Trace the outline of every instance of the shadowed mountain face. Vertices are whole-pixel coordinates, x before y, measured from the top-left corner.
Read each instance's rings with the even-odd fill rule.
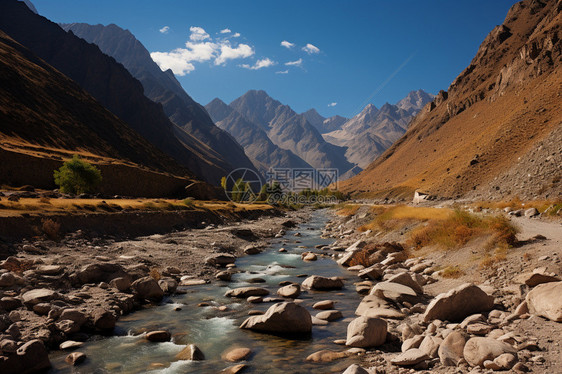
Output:
[[[72,31],[75,35],[98,46],[102,52],[114,58],[119,62],[137,79],[142,83],[145,95],[152,100],[161,104],[167,116],[178,126],[216,152],[216,156],[222,165],[229,164],[233,168],[243,167],[253,168],[252,162],[248,159],[242,147],[226,132],[216,126],[204,108],[193,100],[184,90],[171,71],[163,72],[152,59],[147,49],[128,30],[124,30],[113,24],[107,26],[78,23],[60,25],[63,29]]]
[[[288,106],[284,105],[268,96],[264,91],[250,91],[231,103],[230,107],[266,132],[269,138],[274,144],[283,149],[289,150],[315,168],[337,168],[341,176],[354,166],[345,159],[345,149],[326,142],[316,128],[309,123],[305,116],[297,114]],[[224,128],[229,127],[223,124]]]
[[[482,199],[518,197],[539,198],[558,198],[562,193],[560,180],[562,159],[560,144],[562,68],[562,1],[547,1],[525,0],[513,5],[502,24],[494,28],[482,43],[470,65],[453,81],[447,92],[443,91],[414,118],[404,136],[360,174],[341,184],[347,192],[367,192],[380,195],[401,195],[411,197],[417,188],[439,196],[455,198],[465,196]],[[400,105],[403,110],[408,106]]]
[[[411,91],[407,96],[395,105],[386,103],[379,109],[370,104],[365,107],[363,111],[343,124],[337,130],[323,134],[324,138],[329,142],[336,145],[347,147],[346,156],[348,160],[362,168],[366,167],[406,132],[409,123],[415,114],[425,105],[432,100],[433,96],[423,91]]]
[[[218,126],[227,131],[244,147],[246,153],[264,175],[271,168],[312,168],[309,164],[288,150],[282,149],[275,145],[268,137],[264,129],[245,118],[240,114],[219,99],[215,99],[205,107]]]
[[[0,1],[0,29],[30,50],[36,55],[76,82],[102,104],[150,142],[188,168],[196,175],[217,184],[220,179],[232,167],[222,161],[218,154],[189,134],[183,131],[181,141],[177,135],[179,130],[167,117],[160,104],[155,103],[144,96],[143,87],[123,66],[110,57],[102,53],[97,46],[88,43],[72,34],[66,32],[57,25],[42,17],[31,12],[24,3],[13,0]]]
[[[5,183],[24,180],[38,187],[46,187],[40,183],[52,183],[52,165],[74,153],[82,154],[105,165],[113,165],[129,175],[129,184],[142,174],[147,179],[157,175],[146,170],[169,173],[178,176],[192,177],[191,173],[150,143],[120,119],[106,109],[76,83],[42,60],[0,30],[0,133],[2,157],[13,157],[24,162],[0,164],[0,179]],[[131,193],[145,189],[126,186],[125,178],[104,173],[104,179],[120,181],[124,186],[120,189]],[[47,174],[48,180],[37,175],[32,174]],[[34,170],[32,165],[37,166],[47,170]]]

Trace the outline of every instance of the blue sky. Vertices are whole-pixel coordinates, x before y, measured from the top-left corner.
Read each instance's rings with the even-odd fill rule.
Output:
[[[56,22],[84,22],[92,24],[116,24],[131,31],[146,47],[161,65],[172,67],[184,88],[198,102],[204,105],[217,96],[228,103],[251,89],[262,89],[299,112],[315,107],[323,116],[340,115],[351,117],[370,102],[379,107],[386,102],[395,103],[412,90],[421,89],[434,93],[447,88],[452,81],[469,63],[484,38],[494,26],[501,24],[509,8],[516,0],[399,0],[395,1],[369,0],[276,1],[220,0],[189,1],[107,0],[86,1],[68,0],[32,0],[39,13]]]

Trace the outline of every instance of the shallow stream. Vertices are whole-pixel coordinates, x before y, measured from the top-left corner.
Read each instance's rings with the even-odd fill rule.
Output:
[[[308,355],[322,349],[344,350],[346,348],[334,344],[332,340],[345,338],[348,321],[352,318],[360,299],[352,283],[357,277],[339,266],[330,258],[318,257],[318,261],[308,262],[301,261],[301,252],[308,251],[322,252],[314,245],[331,244],[332,239],[321,239],[321,231],[329,217],[326,211],[315,211],[310,220],[293,230],[288,230],[284,238],[276,239],[262,254],[241,257],[235,262],[240,273],[233,275],[231,283],[216,281],[208,285],[186,287],[187,294],[173,296],[165,299],[162,305],[148,308],[122,317],[117,324],[116,336],[106,338],[98,337],[92,339],[77,351],[87,354],[87,361],[78,367],[71,368],[63,361],[68,352],[54,352],[51,357],[53,368],[49,373],[167,373],[216,373],[234,364],[220,359],[223,353],[233,347],[247,347],[253,350],[244,373],[341,373],[350,363],[349,359],[343,359],[330,363],[318,364],[305,361]],[[341,291],[320,292],[304,291],[299,298],[313,316],[319,311],[311,307],[316,302],[329,299],[336,301],[335,308],[343,312],[344,318],[330,323],[326,326],[314,326],[311,338],[304,340],[293,340],[237,328],[247,317],[248,310],[266,311],[273,303],[251,304],[244,299],[235,299],[223,297],[227,289],[248,286],[269,288],[271,297],[275,297],[281,281],[303,282],[303,275],[343,276],[346,287]],[[173,357],[190,343],[196,344],[207,358],[203,361],[178,361]],[[142,331],[163,329],[172,332],[172,341],[164,343],[150,343],[143,338]],[[247,281],[252,278],[263,278],[265,283],[252,284]],[[216,308],[225,304],[229,310],[221,312]],[[200,302],[209,302],[212,306],[198,307]],[[282,247],[287,248],[286,254],[277,251]],[[303,236],[294,237],[297,231]]]

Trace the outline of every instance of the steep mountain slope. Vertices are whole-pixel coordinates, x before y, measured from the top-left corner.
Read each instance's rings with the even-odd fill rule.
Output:
[[[443,197],[493,197],[522,196],[555,198],[561,196],[561,177],[562,151],[559,143],[562,114],[561,100],[562,90],[562,14],[562,1],[549,1],[525,0],[514,5],[509,11],[503,24],[493,29],[483,42],[471,63],[453,82],[447,92],[443,91],[415,117],[405,135],[362,173],[341,184],[345,191],[410,196],[416,188]],[[532,161],[533,155],[543,158]],[[547,155],[544,149],[552,150]]]
[[[216,153],[186,132],[180,143],[176,135],[177,130],[164,113],[160,104],[154,103],[144,95],[142,85],[120,64],[110,57],[102,53],[97,46],[90,44],[70,33],[65,32],[57,25],[42,17],[31,12],[24,3],[13,0],[0,1],[0,29],[77,83],[108,109],[127,123],[150,142],[188,168],[198,176],[216,184],[231,166],[222,162]]]
[[[265,131],[259,126],[249,121],[221,100],[217,98],[205,106],[208,112],[219,127],[227,131],[243,146],[246,153],[264,176],[270,168],[311,168],[310,165],[290,151],[280,148],[271,142]]]
[[[157,194],[163,195],[173,192],[174,187],[183,188],[191,181],[191,173],[152,145],[124,122],[106,109],[74,82],[37,57],[0,30],[0,138],[1,148],[0,178],[2,184],[17,185],[29,184],[42,188],[54,188],[52,172],[65,159],[76,153],[101,166],[104,180],[102,187],[105,192],[145,195]],[[176,178],[169,174],[185,177]]]
[[[347,159],[362,168],[366,167],[377,157],[388,148],[405,133],[409,123],[415,114],[426,104],[432,100],[433,95],[420,90],[411,92],[395,106],[387,103],[379,109],[370,104],[365,107],[363,111],[342,125],[340,129],[324,134],[324,138],[329,142],[336,145],[347,147],[346,155]]]
[[[267,134],[273,143],[283,149],[289,150],[316,168],[337,168],[341,175],[353,167],[344,157],[345,149],[326,142],[316,128],[310,124],[304,116],[296,113],[288,106],[284,105],[268,96],[266,92],[252,90],[232,102],[230,106],[245,118],[261,127]]]
[[[325,118],[318,113],[315,109],[311,109],[301,114],[301,115],[305,117],[310,124],[312,125],[322,134],[340,129],[341,127],[348,119],[337,115],[327,118]]]
[[[105,26],[80,23],[61,24],[62,29],[71,31],[79,37],[98,46],[102,52],[114,58],[119,62],[137,79],[142,83],[145,95],[152,100],[162,104],[164,110],[168,117],[178,126],[201,141],[217,153],[216,157],[221,159],[221,164],[230,164],[233,168],[242,167],[253,168],[252,164],[238,143],[226,132],[217,127],[203,107],[192,99],[183,89],[170,70],[163,72],[152,59],[147,49],[135,37],[132,33],[113,24]]]

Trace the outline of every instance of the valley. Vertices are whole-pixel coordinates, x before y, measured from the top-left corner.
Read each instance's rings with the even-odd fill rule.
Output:
[[[0,374],[124,373],[332,373],[355,374],[454,373],[554,373],[562,371],[562,79],[562,0],[502,0],[483,2],[459,0],[444,7],[433,4],[368,2],[281,3],[275,2],[194,4],[173,0],[168,4],[120,2],[70,3],[54,0],[0,1]]]

